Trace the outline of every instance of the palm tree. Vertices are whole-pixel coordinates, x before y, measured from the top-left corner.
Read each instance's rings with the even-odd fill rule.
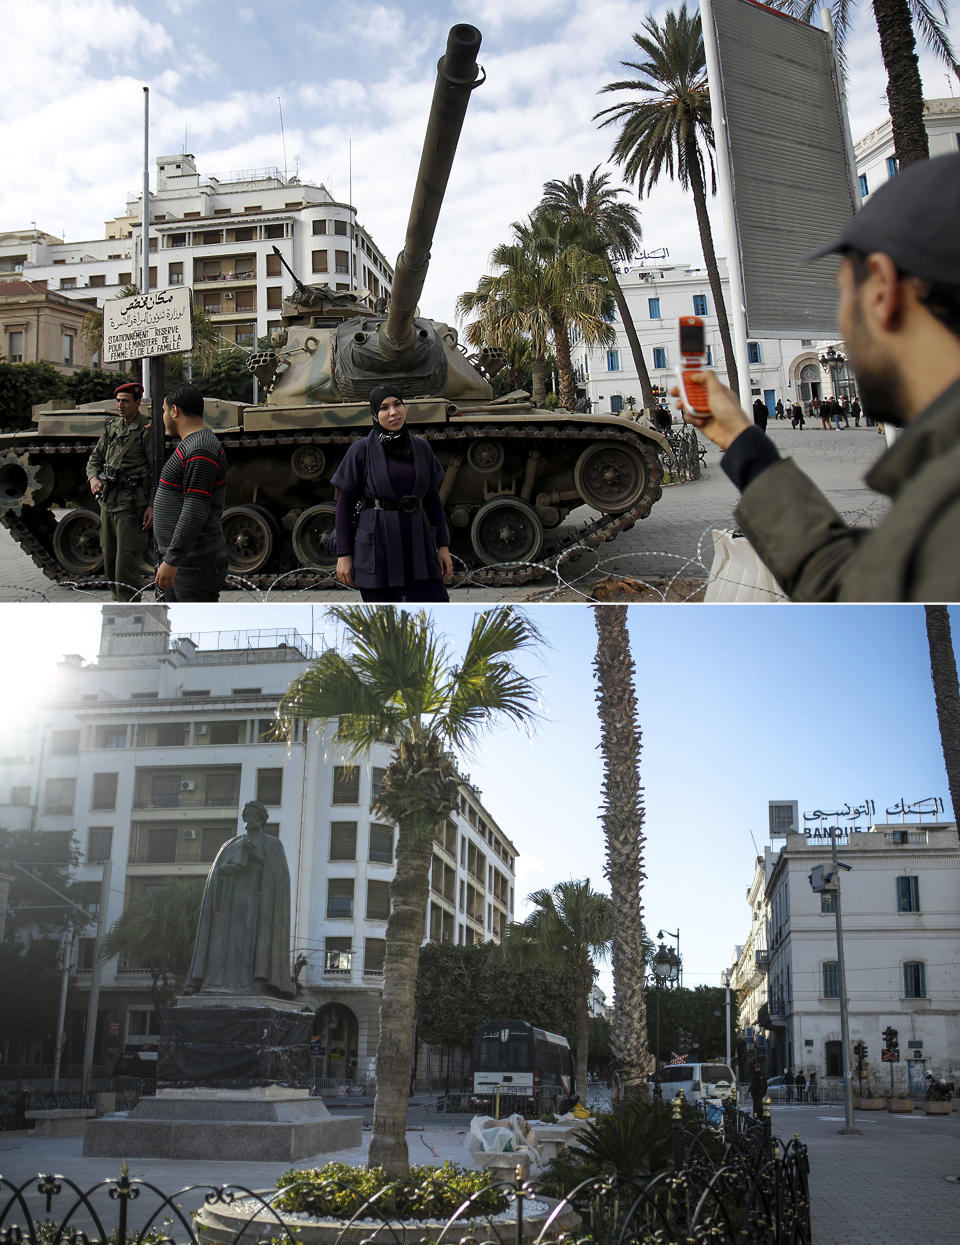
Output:
[[[606,262],[606,280],[614,298],[639,378],[643,407],[650,411],[655,405],[652,386],[634,323],[613,265],[614,260],[629,260],[638,249],[642,236],[638,213],[630,204],[619,202],[619,196],[626,189],[609,187],[610,173],[599,174],[599,165],[594,168],[585,181],[580,173],[573,174],[564,181],[554,179],[546,183],[541,205],[576,227],[583,247],[602,256]]]
[[[717,190],[713,158],[714,141],[700,15],[688,16],[684,3],[678,13],[668,12],[661,28],[651,16],[643,22],[643,32],[631,36],[647,60],[620,62],[642,76],[605,85],[602,92],[627,90],[642,95],[639,100],[617,104],[595,114],[603,126],[622,122],[622,129],[612,151],[613,162],[623,165],[628,179],[637,181],[640,195],[648,192],[664,173],[692,193],[705,264],[714,303],[730,387],[738,393],[738,374],[707,207],[705,172],[709,163],[712,194]]]
[[[613,922],[612,959],[614,990],[614,1015],[610,1041],[615,1083],[615,1098],[646,1095],[646,1077],[651,1067],[647,1038],[644,985],[646,955],[641,890],[645,876],[642,861],[644,810],[638,770],[642,734],[638,724],[633,662],[630,654],[626,606],[594,606],[598,645],[594,664],[604,772],[604,802],[603,823],[606,840],[606,874],[611,886]]]
[[[871,0],[883,62],[887,73],[887,93],[895,153],[899,166],[929,157],[929,148],[923,113],[923,92],[916,51],[915,25],[924,44],[949,68],[960,77],[960,71],[945,28],[950,18],[945,0]],[[822,8],[821,0],[770,0],[771,6],[812,24]],[[838,0],[831,8],[838,49],[842,53],[855,7],[855,0]],[[937,19],[937,8],[944,22]]]
[[[395,875],[391,884],[376,1065],[376,1091],[368,1166],[384,1168],[393,1180],[407,1175],[406,1112],[414,1053],[415,984],[427,902],[433,837],[457,804],[461,780],[454,752],[471,747],[495,718],[522,724],[535,718],[536,687],[513,664],[511,656],[541,640],[534,623],[505,605],[476,615],[462,661],[456,665],[425,611],[405,612],[392,607],[344,606],[328,610],[349,636],[349,652],[329,649],[293,683],[278,705],[277,716],[288,735],[297,719],[337,721],[336,738],[357,755],[367,754],[374,744],[393,741],[393,755],[372,808],[398,826]]]
[[[514,241],[497,246],[491,254],[491,263],[502,270],[498,275],[482,277],[476,290],[461,294],[456,303],[459,316],[479,309],[481,317],[467,327],[466,334],[471,344],[505,347],[510,336],[519,331],[531,338],[535,404],[542,404],[546,388],[538,392],[539,363],[545,358],[550,334],[555,344],[561,404],[572,410],[576,399],[570,352],[569,327],[575,327],[589,345],[606,344],[616,339],[608,321],[612,299],[607,285],[605,261],[581,247],[577,229],[547,210],[538,210],[527,223],[513,222]]]
[[[942,748],[954,816],[958,823],[958,835],[960,835],[960,690],[948,611],[946,605],[926,605],[926,623],[932,675]]]
[[[589,879],[557,883],[552,889],[541,889],[529,895],[526,901],[535,908],[522,923],[508,926],[504,943],[505,956],[528,959],[532,956],[546,967],[564,972],[572,982],[576,1030],[576,1090],[584,1102],[586,1097],[590,995],[597,973],[594,960],[608,956],[612,929],[612,906],[609,896],[591,889]]]
[[[185,980],[193,953],[204,886],[204,878],[179,879],[162,888],[148,890],[129,903],[102,941],[101,958],[105,960],[115,955],[122,955],[143,965],[151,972],[154,1006],[158,1007],[172,1002],[177,981]]]

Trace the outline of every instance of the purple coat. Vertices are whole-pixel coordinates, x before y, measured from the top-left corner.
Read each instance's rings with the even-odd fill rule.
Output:
[[[354,531],[346,531],[340,518],[344,508],[338,503],[337,554],[349,553],[352,547],[354,577],[358,588],[379,589],[401,587],[413,581],[440,580],[442,576],[437,553],[438,545],[447,545],[450,539],[438,492],[444,470],[424,438],[411,434],[412,464],[386,455],[375,428],[366,438],[352,443],[331,481],[351,505],[358,499],[398,500],[408,492],[423,501],[425,507],[411,512],[364,508]]]

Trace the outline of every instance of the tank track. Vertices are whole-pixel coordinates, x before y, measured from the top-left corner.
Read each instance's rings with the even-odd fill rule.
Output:
[[[590,441],[607,440],[627,442],[643,454],[650,470],[651,485],[632,508],[618,515],[603,515],[566,534],[564,542],[545,549],[536,563],[515,567],[481,567],[455,572],[451,587],[468,582],[471,586],[514,587],[525,585],[560,569],[567,561],[610,541],[648,515],[662,493],[662,478],[656,443],[626,428],[596,427],[572,428],[541,425],[471,423],[465,420],[439,425],[422,425],[414,429],[437,449],[484,438],[554,439]],[[72,576],[63,571],[52,552],[23,516],[7,511],[0,520],[46,576],[58,582],[91,589],[110,587],[104,576]],[[284,433],[228,432],[220,438],[229,458],[230,450],[316,444],[346,446],[357,437],[343,430],[316,429]],[[231,577],[246,587],[265,590],[274,587],[290,590],[339,588],[334,572],[303,569],[286,572],[265,572]],[[75,453],[90,454],[89,444],[67,443],[37,443],[17,448],[24,454]],[[32,512],[49,533],[53,524],[51,511],[40,508]]]

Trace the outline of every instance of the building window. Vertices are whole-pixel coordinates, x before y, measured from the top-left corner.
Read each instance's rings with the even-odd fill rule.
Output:
[[[348,804],[355,805],[359,803],[359,787],[360,771],[358,765],[344,766],[334,766],[332,804]]]
[[[386,921],[389,917],[390,909],[389,882],[368,880],[367,885],[366,920]]]
[[[282,275],[281,257],[270,253],[266,258],[266,276],[278,276]]]
[[[822,914],[827,913],[835,913],[836,909],[836,892],[832,891],[824,891],[820,893],[820,910]]]
[[[117,283],[121,286],[128,286],[132,284],[131,276],[131,272],[121,272],[118,274]]]
[[[652,319],[661,319],[660,301],[660,297],[652,297],[648,299],[649,317]]]
[[[904,994],[905,998],[926,998],[925,981],[925,964],[921,962],[905,962],[903,966]]]
[[[326,937],[324,947],[324,972],[334,974],[349,974],[352,969],[352,948],[350,939],[341,937]]]
[[[319,220],[314,220],[312,224],[312,231],[314,235],[325,235],[327,231],[327,223],[325,219],[321,219]]]
[[[335,253],[335,271],[339,274],[348,274],[350,270],[348,260],[348,252],[337,250]]]
[[[267,288],[267,309],[280,309],[282,305],[282,286],[271,286]]]
[[[264,232],[264,237],[273,240],[284,238],[285,225],[281,224],[270,224],[265,227]]]
[[[328,253],[324,250],[312,251],[312,271],[315,273],[325,273],[329,271],[328,264]]]
[[[338,821],[331,823],[330,844],[330,851],[329,860],[334,861],[354,861],[356,857],[356,842],[357,826],[355,822],[344,822]]]
[[[71,813],[74,807],[75,793],[75,778],[52,778],[47,780],[45,790],[44,811],[48,813]]]
[[[89,278],[88,285],[92,288],[98,288],[105,287],[106,282],[106,278],[104,274],[91,274]]]
[[[75,276],[68,278],[61,278],[59,285],[59,289],[75,289],[77,284]]]
[[[152,1036],[159,1036],[160,1030],[156,1012],[154,1008],[131,1007],[127,1011],[127,1039],[142,1038],[146,1039]]]
[[[886,164],[888,177],[892,178],[896,176],[898,172],[898,165],[896,157],[892,156],[887,157]]]
[[[209,730],[205,741],[212,745],[226,745],[242,743],[244,739],[246,723],[238,720],[232,721],[213,721],[209,723]]]
[[[822,993],[824,998],[840,998],[839,970],[838,961],[828,961],[823,963],[822,969],[823,987]]]
[[[662,347],[653,347],[653,366],[657,369],[665,369],[667,366],[667,360],[666,349]]]
[[[842,1057],[842,1042],[835,1040],[824,1042],[825,1068],[825,1077],[839,1077],[843,1076]]]
[[[177,262],[168,264],[168,283],[171,285],[183,285],[183,262]]]
[[[761,363],[760,346],[758,342],[748,342],[749,360],[750,364],[757,364]]]
[[[375,766],[371,768],[371,806],[379,795],[386,770],[387,769]]]
[[[80,734],[79,730],[61,730],[51,732],[51,751],[53,755],[74,755],[79,752]]]
[[[82,937],[78,939],[77,950],[77,961],[76,965],[78,973],[88,973],[92,972],[94,962],[97,938],[91,937]]]
[[[861,199],[865,199],[869,194],[868,180],[866,174],[861,174],[858,176],[859,190]]]
[[[75,337],[74,333],[64,331],[61,336],[62,356],[62,361],[63,365],[72,365],[74,362],[74,357]]]
[[[623,399],[622,395],[615,395],[611,395],[611,413],[618,414],[623,408]]]
[[[693,294],[693,306],[694,314],[702,317],[707,315],[707,299],[705,294]]]
[[[236,807],[238,802],[239,782],[239,775],[235,772],[228,772],[207,771],[205,796],[203,803],[205,807],[224,808]],[[184,801],[185,806],[189,806],[189,801]]]
[[[9,331],[7,339],[8,347],[7,353],[10,363],[19,363],[23,361],[24,336],[23,331]]]
[[[620,371],[620,351],[616,349],[607,350],[607,371]]]
[[[327,890],[327,918],[353,918],[353,908],[354,880],[350,878],[329,878]]]
[[[389,826],[371,822],[368,858],[371,862],[393,864],[393,841],[394,835],[393,828]]]
[[[282,786],[283,772],[282,768],[257,769],[257,778],[256,799],[267,806],[279,806],[282,802]]]
[[[118,773],[95,773],[93,777],[93,786],[92,809],[97,810],[113,810],[116,806],[116,800]]]
[[[919,898],[919,880],[917,876],[901,876],[896,878],[897,902],[897,911],[911,913],[920,911]]]
[[[110,858],[112,845],[112,827],[89,827],[88,838],[87,863],[92,864],[102,863]]]
[[[711,345],[706,345],[706,366],[711,367],[713,366],[713,351]]]
[[[385,939],[367,938],[364,945],[364,958],[363,973],[371,975],[382,975],[385,955]]]
[[[334,220],[334,234],[337,235],[346,236],[348,232],[347,226],[347,222],[343,220]]]

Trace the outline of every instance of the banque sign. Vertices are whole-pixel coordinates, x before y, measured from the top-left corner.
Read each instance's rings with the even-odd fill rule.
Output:
[[[191,291],[187,286],[108,300],[104,303],[103,322],[103,362],[115,363],[188,351],[192,348]]]

